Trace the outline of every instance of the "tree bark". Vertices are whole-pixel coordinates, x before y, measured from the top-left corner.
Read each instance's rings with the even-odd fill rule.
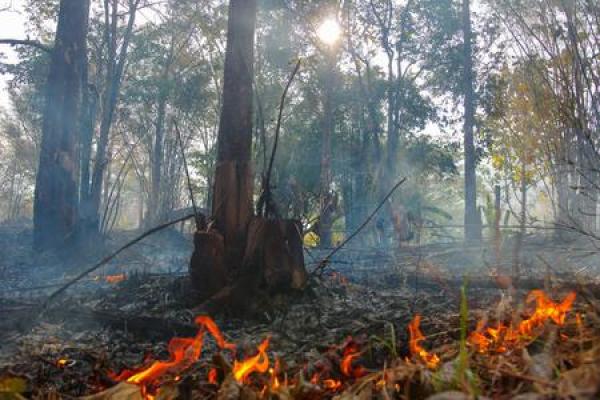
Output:
[[[254,37],[257,7],[256,0],[231,0],[229,6],[228,29],[224,76],[223,99],[218,135],[218,149],[212,210],[217,228],[223,235],[229,261],[228,266],[239,262],[243,254],[247,227],[252,216],[253,177],[251,163],[253,97],[252,93],[254,54]]]
[[[474,91],[473,89],[474,79],[472,53],[472,34],[470,10],[470,0],[463,0],[462,6],[463,28],[464,45],[463,52],[463,79],[464,101],[464,143],[465,165],[464,169],[465,179],[465,240],[470,241],[476,241],[481,239],[481,226],[478,216],[476,192],[476,158],[474,142],[474,126],[475,106]]]
[[[46,90],[46,101],[43,118],[42,140],[34,203],[34,247],[39,250],[56,250],[73,239],[79,211],[79,138],[81,115],[82,77],[87,69],[87,38],[89,11],[90,5],[88,0],[62,0],[60,5],[57,30]]]

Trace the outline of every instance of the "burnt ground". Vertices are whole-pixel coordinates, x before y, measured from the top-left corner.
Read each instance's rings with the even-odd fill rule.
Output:
[[[262,316],[251,320],[223,315],[213,316],[229,341],[237,343],[243,353],[252,355],[260,341],[271,336],[269,355],[281,360],[281,369],[291,377],[320,375],[344,381],[343,387],[311,398],[332,397],[352,388],[354,380],[344,378],[338,369],[344,345],[350,336],[364,349],[355,363],[374,373],[409,358],[407,325],[416,313],[422,315],[421,328],[427,339],[422,343],[448,364],[457,357],[460,334],[460,288],[466,275],[470,332],[482,316],[509,314],[520,309],[527,289],[542,288],[554,299],[561,300],[569,289],[579,292],[575,307],[585,318],[585,335],[592,337],[600,328],[597,315],[600,281],[600,261],[593,243],[581,240],[553,242],[546,238],[533,236],[527,239],[520,262],[522,274],[519,284],[523,289],[513,293],[503,289],[513,261],[511,240],[502,244],[502,257],[498,261],[492,246],[467,246],[457,243],[405,247],[401,249],[350,246],[338,253],[321,278],[313,280],[306,292],[275,297]],[[190,238],[173,230],[151,237],[77,284],[42,313],[42,304],[49,294],[78,272],[92,265],[98,255],[73,257],[67,264],[59,258],[30,253],[31,229],[25,224],[0,227],[0,393],[6,377],[18,377],[26,386],[19,390],[27,398],[44,398],[49,393],[68,398],[98,393],[115,385],[110,372],[147,364],[148,359],[168,359],[166,344],[173,336],[193,337],[197,329],[192,320],[197,314],[185,293],[187,265],[192,248]],[[597,398],[600,377],[581,390],[552,382],[546,372],[537,374],[531,366],[518,367],[526,357],[520,352],[518,360],[508,356],[500,360],[478,359],[471,353],[473,369],[478,371],[481,391],[492,398],[513,398],[518,392],[539,396],[575,393],[582,398]],[[206,340],[202,358],[183,374],[178,387],[181,398],[211,398],[217,396],[218,387],[207,382],[207,372],[218,361],[212,356],[218,351],[211,340]],[[397,398],[422,398],[452,388],[436,386],[439,375],[425,370],[414,381],[393,392]],[[593,355],[589,364],[599,368],[600,353],[592,341],[580,337],[579,352]],[[135,233],[120,233],[115,235],[102,251],[110,251],[134,237]],[[308,269],[313,269],[325,253],[313,250],[306,253]],[[526,356],[530,358],[546,352],[534,342]],[[117,283],[107,283],[106,277],[125,273],[126,279]],[[574,361],[561,359],[557,366],[574,368]],[[558,353],[574,351],[572,343],[564,345]],[[371,396],[346,398],[386,398],[377,393]],[[494,373],[489,372],[490,362],[498,368]],[[501,364],[511,371],[498,372]],[[566,335],[576,335],[567,326]]]

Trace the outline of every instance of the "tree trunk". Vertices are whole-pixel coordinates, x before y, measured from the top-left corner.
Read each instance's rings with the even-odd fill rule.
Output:
[[[79,212],[79,137],[81,116],[82,78],[87,67],[87,40],[89,9],[89,0],[61,0],[55,43],[52,55],[46,90],[46,101],[43,118],[41,151],[35,191],[34,208],[34,247],[39,250],[57,249],[73,239]]]
[[[223,234],[225,245],[228,250],[227,255],[231,259],[231,263],[227,262],[228,266],[241,260],[245,245],[246,230],[252,216],[253,177],[251,163],[253,94],[252,90],[254,55],[254,35],[256,20],[256,0],[230,0],[224,77],[223,101],[218,134],[218,149],[212,210],[217,229]]]
[[[157,102],[158,108],[156,122],[156,129],[152,159],[151,178],[152,186],[148,211],[149,211],[147,220],[151,225],[160,222],[161,212],[163,205],[160,198],[161,192],[161,183],[162,167],[164,156],[164,133],[167,107],[168,93],[168,82],[175,49],[175,37],[173,37],[170,44],[169,53],[160,78],[157,97]]]
[[[107,25],[105,35],[109,49],[101,123],[95,163],[93,169],[90,193],[86,201],[84,219],[85,234],[90,238],[99,232],[99,215],[104,174],[107,163],[107,152],[110,131],[113,120],[125,66],[125,62],[135,22],[135,18],[140,0],[133,0],[129,2],[128,23],[117,61],[116,46],[117,42],[118,2],[113,0],[112,9],[112,17],[108,17],[108,0],[105,0],[105,21]]]
[[[326,55],[327,63],[325,67],[324,80],[323,117],[321,131],[321,148],[320,171],[320,196],[319,201],[320,209],[319,230],[320,246],[326,248],[332,247],[332,239],[333,199],[331,184],[332,184],[331,149],[331,143],[334,130],[333,99],[333,85],[335,62],[335,54],[332,49],[328,49],[332,52]]]
[[[470,0],[463,0],[462,9],[464,46],[463,53],[463,70],[464,109],[464,131],[465,177],[465,239],[468,241],[477,241],[481,239],[481,226],[478,216],[476,192],[476,158],[474,142],[474,126],[475,104],[473,85],[474,79],[472,53],[472,35],[470,11]]]
[[[271,292],[285,292],[303,287],[307,280],[302,251],[302,230],[300,224],[292,221],[257,218],[253,216],[253,177],[251,165],[253,93],[254,34],[257,8],[256,0],[231,0],[229,4],[229,14],[224,76],[223,101],[218,136],[217,160],[212,210],[215,224],[207,227],[203,221],[198,221],[199,229],[195,234],[194,249],[189,270],[195,299],[202,303],[200,307],[209,312],[226,307],[239,314],[264,309],[259,299],[267,298]]]

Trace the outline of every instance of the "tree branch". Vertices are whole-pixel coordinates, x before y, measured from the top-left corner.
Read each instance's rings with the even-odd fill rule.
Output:
[[[53,48],[42,43],[38,41],[26,39],[27,40],[11,39],[0,39],[0,44],[5,44],[13,46],[21,45],[33,47],[48,53],[52,52]]]

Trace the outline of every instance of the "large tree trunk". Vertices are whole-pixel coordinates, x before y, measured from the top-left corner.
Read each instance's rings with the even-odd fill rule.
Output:
[[[465,239],[468,241],[476,241],[481,239],[481,226],[478,214],[476,192],[476,158],[474,142],[474,127],[475,103],[473,86],[474,82],[473,64],[472,57],[472,35],[470,11],[470,0],[463,0],[462,9],[464,46],[463,53],[463,79],[464,101],[464,126],[465,182],[464,188],[465,192]]]
[[[215,223],[212,229],[201,229],[195,234],[194,251],[190,264],[190,276],[197,301],[202,302],[203,309],[213,312],[213,305],[221,309],[226,307],[237,313],[242,313],[263,307],[256,301],[275,291],[285,292],[302,287],[307,279],[303,261],[301,225],[292,221],[257,218],[253,216],[253,176],[251,167],[254,35],[257,8],[256,0],[230,0],[224,77],[223,100],[218,137],[218,150],[212,210]],[[198,221],[200,229],[204,222]]]
[[[43,120],[41,151],[35,192],[34,209],[34,247],[39,250],[58,249],[75,236],[74,233],[78,219],[79,195],[79,150],[80,114],[83,77],[87,68],[87,40],[89,9],[89,0],[61,0],[55,44],[52,55],[46,91],[46,101]]]
[[[230,0],[224,77],[223,101],[218,134],[218,150],[212,210],[217,229],[223,234],[225,245],[228,250],[227,255],[231,261],[230,265],[241,259],[244,250],[246,233],[252,214],[253,176],[251,162],[253,94],[252,90],[254,57],[254,35],[256,20],[256,0]]]

